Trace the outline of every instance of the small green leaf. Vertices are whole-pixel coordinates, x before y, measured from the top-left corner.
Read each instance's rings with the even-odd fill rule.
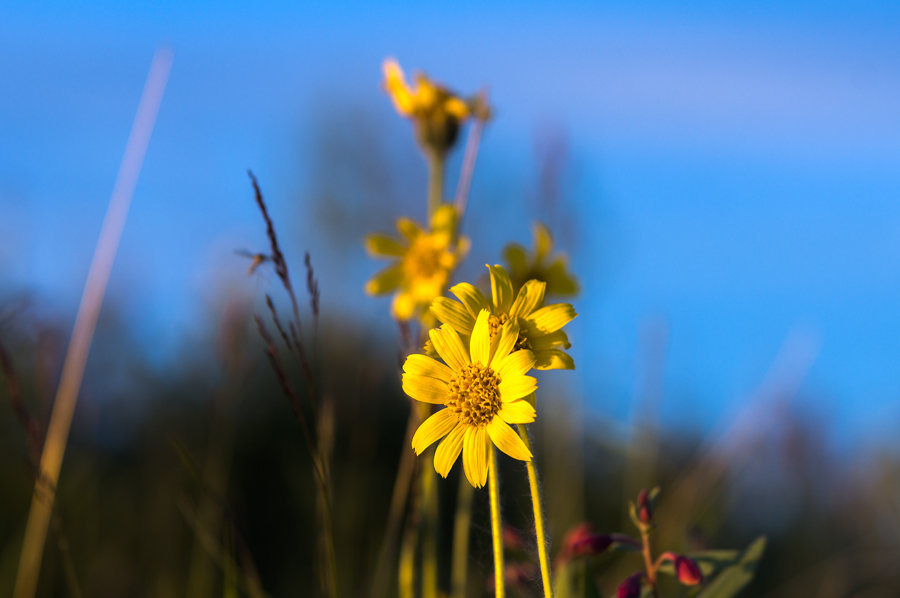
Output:
[[[761,536],[745,549],[736,563],[726,568],[719,574],[698,594],[696,598],[732,598],[738,595],[753,579],[757,565],[763,554],[766,544],[766,536]]]

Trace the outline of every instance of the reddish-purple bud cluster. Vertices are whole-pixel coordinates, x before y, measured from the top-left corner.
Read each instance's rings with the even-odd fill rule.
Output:
[[[703,580],[702,572],[696,562],[685,556],[679,555],[675,558],[674,567],[676,575],[679,582],[686,586],[694,586],[700,584]]]
[[[636,573],[623,581],[618,588],[617,593],[617,598],[640,598],[641,592],[641,583],[643,575],[642,573]]]
[[[637,500],[637,510],[640,521],[646,524],[651,524],[653,514],[648,492],[646,489],[642,489],[639,494]]]
[[[564,538],[561,555],[566,559],[597,554],[604,552],[614,541],[612,537],[608,534],[601,534],[593,533],[590,527],[587,523],[583,523],[572,529]]]
[[[503,544],[508,550],[521,551],[525,549],[525,542],[518,530],[505,524],[502,533]]]

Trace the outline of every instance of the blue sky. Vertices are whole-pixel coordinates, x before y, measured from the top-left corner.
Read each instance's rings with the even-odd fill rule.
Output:
[[[395,116],[379,88],[380,61],[389,54],[466,92],[488,83],[498,115],[484,139],[468,217],[473,236],[493,226],[501,214],[503,236],[478,238],[465,274],[472,275],[510,239],[527,241],[535,182],[533,140],[541,130],[563,131],[570,146],[565,205],[552,217],[585,287],[572,333],[579,370],[570,378],[598,414],[627,421],[640,363],[640,333],[647,323],[663,319],[670,329],[662,419],[672,425],[708,428],[751,396],[790,337],[815,355],[797,408],[821,413],[843,440],[854,445],[890,437],[899,422],[900,356],[900,169],[900,7],[890,3],[694,4],[690,5],[570,4],[550,8],[507,4],[442,11],[406,4],[361,7],[155,5],[82,4],[76,8],[54,3],[4,5],[0,34],[0,266],[11,285],[34,288],[64,309],[74,310],[153,50],[162,43],[175,49],[174,65],[111,282],[111,293],[164,363],[168,351],[199,332],[199,317],[227,281],[265,291],[267,281],[246,281],[234,248],[265,246],[244,173],[249,166],[259,175],[277,219],[296,224],[295,264],[306,247],[319,257],[323,294],[371,319],[381,317],[387,304],[362,296],[362,283],[377,268],[349,238],[334,258],[335,241],[323,238],[307,200],[316,189],[313,137],[322,109],[359,111],[392,139],[393,163],[410,174],[403,184],[413,189],[425,180],[405,123]]]

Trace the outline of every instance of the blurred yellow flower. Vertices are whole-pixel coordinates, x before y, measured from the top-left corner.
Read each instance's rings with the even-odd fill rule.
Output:
[[[406,81],[403,71],[395,60],[389,58],[383,62],[384,86],[398,113],[412,119],[415,125],[419,139],[425,148],[443,154],[452,147],[457,138],[460,125],[471,116],[487,119],[489,112],[483,101],[476,99],[468,102],[451,91],[428,78],[424,73],[415,74],[415,86],[411,87]]]
[[[546,283],[538,280],[528,280],[515,295],[509,275],[501,265],[489,266],[492,295],[490,302],[476,287],[468,283],[460,283],[449,289],[460,301],[444,297],[435,297],[430,310],[440,322],[451,325],[461,336],[472,335],[477,316],[483,308],[490,310],[489,328],[492,339],[506,322],[516,322],[519,333],[515,347],[530,350],[534,353],[536,360],[534,367],[541,370],[554,369],[574,369],[574,361],[564,350],[571,346],[562,328],[577,315],[572,305],[564,303],[543,305]]]
[[[552,257],[553,245],[553,240],[549,230],[542,223],[538,222],[533,226],[534,252],[529,252],[521,245],[514,243],[508,244],[503,251],[504,259],[509,267],[510,277],[515,289],[520,289],[526,281],[534,279],[546,282],[546,294],[563,297],[576,295],[578,291],[578,283],[574,276],[567,271],[567,259],[562,253]]]
[[[473,487],[483,487],[487,480],[490,461],[489,452],[491,443],[511,457],[529,462],[533,455],[509,425],[534,422],[536,409],[525,399],[537,389],[537,381],[527,374],[535,362],[532,351],[517,349],[518,327],[512,320],[500,327],[498,334],[492,335],[490,329],[490,312],[484,308],[476,316],[468,348],[453,327],[447,325],[430,330],[431,343],[444,364],[426,355],[412,354],[404,362],[402,383],[404,392],[417,401],[447,406],[424,420],[413,436],[412,446],[417,455],[443,437],[435,452],[434,467],[445,478],[461,453],[466,477]]]
[[[394,263],[379,272],[367,282],[365,289],[369,295],[382,295],[396,291],[392,306],[392,316],[399,320],[407,320],[427,313],[427,308],[434,298],[441,295],[446,287],[450,274],[466,255],[470,241],[464,237],[453,240],[457,217],[455,208],[451,205],[441,205],[432,216],[429,230],[425,230],[418,223],[406,218],[399,218],[396,225],[400,238],[384,234],[373,234],[366,237],[366,247],[369,253],[375,257],[397,259]]]

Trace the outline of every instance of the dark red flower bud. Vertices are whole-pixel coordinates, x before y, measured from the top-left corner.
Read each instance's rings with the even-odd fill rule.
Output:
[[[520,588],[525,587],[536,577],[538,576],[539,572],[534,564],[530,563],[509,563],[504,568],[504,573],[505,581],[508,587],[516,587]],[[489,586],[493,589],[493,585]]]
[[[518,530],[505,524],[502,533],[503,544],[507,549],[515,551],[521,551],[525,549],[525,542]]]
[[[637,510],[640,521],[646,524],[652,523],[652,507],[649,498],[649,494],[646,489],[642,489],[639,494],[637,500]]]
[[[678,555],[675,559],[674,565],[676,576],[679,582],[686,586],[692,586],[700,584],[703,580],[702,572],[696,562],[686,556]]]
[[[613,543],[614,539],[609,534],[600,534],[592,533],[589,525],[585,523],[579,525],[571,530],[564,538],[561,556],[565,559],[602,553]]]
[[[641,592],[641,582],[643,574],[641,573],[636,573],[622,582],[618,588],[617,594],[617,598],[640,598]]]

